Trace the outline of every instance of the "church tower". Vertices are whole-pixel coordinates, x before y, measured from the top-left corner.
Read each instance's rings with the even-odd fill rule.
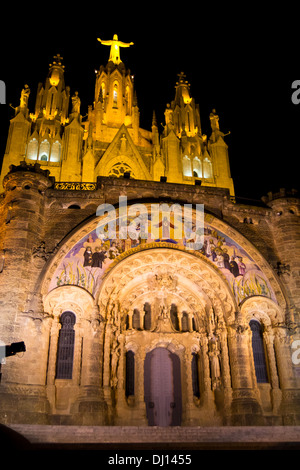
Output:
[[[101,65],[96,73],[94,101],[88,108],[88,114],[83,118],[80,111],[81,101],[77,91],[70,93],[70,88],[65,85],[63,59],[58,53],[53,59],[45,83],[38,85],[34,112],[30,113],[28,107],[30,90],[27,84],[22,91],[20,104],[11,123],[1,176],[1,182],[8,172],[11,164],[17,165],[24,159],[26,163],[39,162],[43,170],[48,170],[57,183],[95,183],[98,176],[115,177],[123,177],[125,173],[138,180],[160,181],[163,176],[168,183],[175,183],[227,188],[234,198],[234,187],[230,172],[227,144],[224,139],[225,134],[219,130],[219,118],[214,110],[210,116],[212,132],[209,138],[202,132],[199,107],[192,96],[190,85],[183,72],[179,73],[175,88],[175,96],[173,101],[166,106],[164,131],[159,135],[155,113],[153,118],[151,131],[140,128],[140,114],[134,84],[134,76],[121,59],[121,49],[133,46],[132,42],[128,43],[122,42],[115,33],[112,40],[97,39],[102,46],[108,46],[110,50],[107,65]]]
[[[106,66],[102,65],[96,75],[95,94],[95,98],[94,105],[97,110],[96,127],[96,134],[99,139],[103,138],[107,138],[100,125],[119,128],[124,123],[127,127],[131,127],[135,129],[134,134],[136,136],[139,123],[139,115],[136,98],[134,95],[134,85],[133,80],[134,78],[129,69],[127,71],[124,64],[120,58],[120,52],[115,53],[115,48],[119,49],[121,47],[117,44],[123,44],[123,48],[128,44],[119,42],[116,34],[113,41],[100,41],[102,44],[107,45],[111,44],[111,51],[109,60]]]
[[[44,85],[39,83],[37,91],[35,107],[35,112],[29,115],[32,123],[31,128],[31,133],[28,139],[26,153],[26,160],[40,161],[42,165],[50,163],[57,164],[61,161],[62,147],[62,138],[64,127],[68,120],[68,113],[70,92],[70,88],[65,86],[64,75],[64,66],[62,63],[63,58],[58,54],[53,58],[53,62],[49,66],[49,72]]]
[[[131,178],[148,180],[152,180],[152,132],[140,128],[140,114],[134,87],[134,78],[130,70],[126,68],[120,57],[120,48],[129,47],[134,43],[125,43],[118,40],[118,36],[114,35],[112,40],[105,41],[98,39],[101,44],[110,47],[110,53],[108,62],[106,66],[102,65],[96,75],[94,103],[89,109],[88,122],[85,123],[86,135],[91,124],[93,128],[92,136],[95,161],[95,170],[93,176],[94,180],[99,176],[110,176],[119,177],[129,172]],[[85,173],[82,181],[92,177]]]
[[[11,122],[2,172],[3,190],[0,199],[0,366],[0,422],[30,435],[34,442],[68,443],[91,444],[91,433],[84,432],[83,426],[92,426],[94,442],[124,444],[130,435],[139,441],[158,442],[157,429],[164,427],[164,438],[174,443],[174,433],[166,427],[177,426],[178,442],[203,443],[204,427],[213,427],[226,447],[236,439],[233,426],[250,426],[251,444],[261,436],[258,426],[263,426],[264,440],[287,425],[291,443],[296,444],[292,432],[300,423],[300,269],[299,228],[300,202],[295,192],[270,193],[258,207],[233,201],[234,189],[230,173],[226,135],[221,130],[216,109],[206,118],[212,128],[208,136],[203,134],[199,109],[186,76],[180,72],[175,87],[174,99],[166,106],[164,130],[160,133],[154,111],[151,130],[141,129],[133,76],[121,60],[122,48],[133,45],[119,41],[116,34],[111,41],[100,40],[109,61],[96,72],[93,102],[82,115],[80,95],[65,85],[62,56],[56,55],[49,67],[45,81],[38,86],[35,106],[29,111],[30,87],[25,85]],[[14,345],[21,345],[24,355],[9,355]],[[284,428],[277,436],[287,438]]]
[[[202,133],[200,117],[199,106],[191,96],[190,85],[182,71],[178,76],[178,80],[175,87],[175,99],[169,104],[167,104],[165,112],[165,126],[162,138],[162,153],[165,166],[165,174],[168,182],[176,182],[186,184],[201,184],[207,186],[228,188],[231,196],[234,196],[234,188],[232,179],[230,173],[227,146],[223,139],[224,135],[219,129],[219,118],[215,113],[211,113],[210,117],[212,129],[212,134],[208,142],[206,135]]]

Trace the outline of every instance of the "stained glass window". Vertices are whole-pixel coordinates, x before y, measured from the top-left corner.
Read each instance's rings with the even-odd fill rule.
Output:
[[[135,364],[135,357],[134,352],[130,351],[127,351],[126,356],[126,396],[133,396],[134,394],[134,384]]]
[[[56,372],[56,379],[72,379],[73,365],[74,348],[75,336],[74,326],[76,319],[74,313],[68,311],[61,314],[61,322],[62,326],[60,330],[58,341],[57,365]]]
[[[266,361],[262,329],[261,324],[255,320],[250,320],[250,326],[252,333],[252,346],[255,370],[257,381],[259,383],[266,383],[269,381],[268,378]]]

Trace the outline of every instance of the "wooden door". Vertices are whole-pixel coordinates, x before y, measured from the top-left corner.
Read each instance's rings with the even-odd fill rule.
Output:
[[[145,387],[145,398],[148,421],[149,425],[156,426],[165,426],[180,425],[181,419],[181,390],[180,363],[179,357],[164,348],[157,348],[147,354],[145,361],[144,375]]]

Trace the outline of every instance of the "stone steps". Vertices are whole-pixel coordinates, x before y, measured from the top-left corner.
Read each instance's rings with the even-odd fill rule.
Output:
[[[294,426],[234,427],[229,426],[223,427],[157,427],[117,426],[70,426],[16,424],[8,426],[22,435],[34,445],[74,445],[95,444],[99,445],[124,444],[158,444],[162,447],[173,445],[178,445],[197,448],[202,448],[206,445],[223,447],[235,445],[247,447],[281,445],[292,445],[300,449],[300,427]]]

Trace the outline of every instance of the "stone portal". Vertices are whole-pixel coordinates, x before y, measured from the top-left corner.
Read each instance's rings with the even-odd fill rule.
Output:
[[[144,369],[145,395],[145,399],[148,422],[150,426],[181,426],[181,384],[180,361],[179,357],[165,348],[158,347],[146,355]]]

